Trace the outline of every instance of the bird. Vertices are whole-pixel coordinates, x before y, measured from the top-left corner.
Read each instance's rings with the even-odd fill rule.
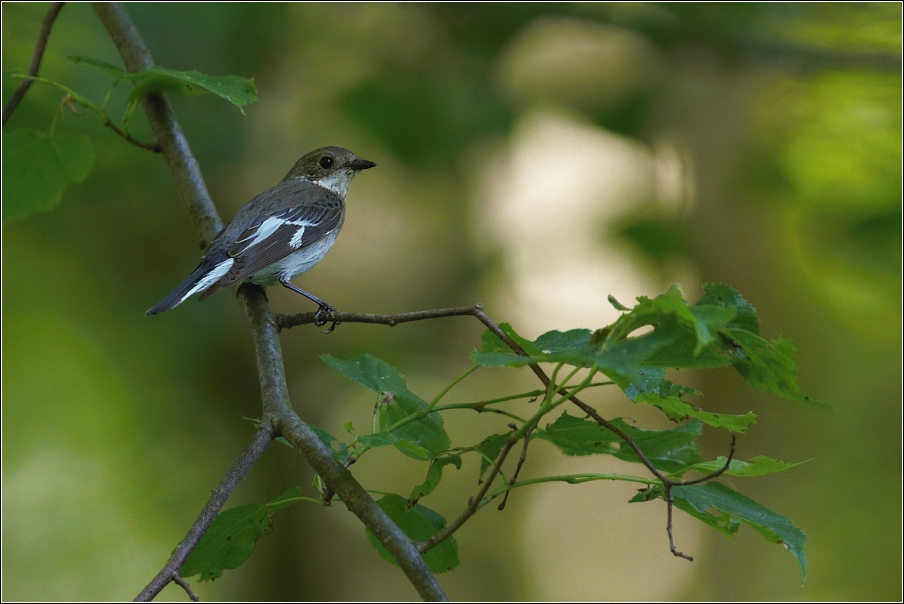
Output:
[[[281,182],[257,196],[238,210],[212,242],[197,268],[159,303],[145,312],[147,316],[159,314],[174,308],[198,292],[202,300],[233,284],[245,282],[266,286],[279,284],[308,298],[319,306],[314,320],[317,325],[326,325],[322,314],[336,312],[334,308],[319,298],[293,285],[290,280],[308,271],[322,259],[332,246],[344,222],[345,214],[345,196],[356,173],[377,166],[374,162],[360,158],[344,147],[326,146],[310,152],[300,158]]]

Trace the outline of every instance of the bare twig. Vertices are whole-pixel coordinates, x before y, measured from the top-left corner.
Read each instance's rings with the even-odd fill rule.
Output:
[[[135,599],[135,601],[144,602],[153,600],[167,584],[174,580],[191,553],[232,493],[267,448],[275,436],[273,425],[266,420],[261,422],[248,445],[214,491],[198,517],[182,541],[176,548],[168,562]]]
[[[447,539],[465,523],[479,509],[481,501],[488,491],[506,458],[516,441],[511,439],[506,442],[497,458],[496,462],[487,477],[477,495],[470,498],[468,504],[463,512],[441,532],[426,541],[419,544],[418,549],[423,553]]]
[[[172,581],[181,587],[187,594],[192,601],[197,602],[201,601],[200,597],[191,589],[190,584],[179,576],[174,574]]]
[[[665,491],[667,506],[667,531],[671,552],[674,556],[683,558],[689,561],[693,561],[693,557],[685,554],[677,550],[674,540],[673,533],[673,525],[672,521],[674,504],[671,485],[665,486]]]
[[[395,314],[391,315],[382,315],[362,313],[350,313],[335,311],[321,313],[321,317],[330,322],[382,324],[392,326],[402,323],[454,316],[473,316],[477,310],[482,310],[481,303],[474,306],[446,308]],[[315,312],[296,314],[274,313],[274,318],[280,330],[302,325],[316,323]]]
[[[42,26],[37,39],[31,63],[27,72],[29,76],[37,76],[50,34],[51,29],[58,15],[65,3],[63,2],[56,2],[51,5],[43,20]],[[11,98],[4,108],[2,114],[2,125],[5,125],[31,85],[31,80],[25,79],[19,85]]]
[[[530,435],[535,428],[531,426],[525,433],[521,453],[518,460],[516,468],[509,482],[509,486],[515,484],[526,459],[528,447],[530,440]],[[510,491],[506,491],[504,498],[497,508],[500,511],[504,510]]]

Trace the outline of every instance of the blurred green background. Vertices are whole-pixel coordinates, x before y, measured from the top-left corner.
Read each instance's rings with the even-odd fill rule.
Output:
[[[345,311],[394,312],[485,302],[488,313],[532,338],[548,329],[597,328],[615,319],[607,293],[626,303],[678,283],[693,301],[702,282],[721,281],[736,286],[761,314],[764,335],[792,337],[799,350],[800,384],[808,395],[834,404],[833,413],[805,409],[753,392],[731,371],[682,376],[704,392],[706,409],[759,414],[758,423],[739,442],[739,455],[811,462],[777,476],[733,481],[742,492],[790,518],[809,535],[810,581],[802,587],[791,555],[747,529],[730,541],[678,513],[678,547],[696,558],[692,564],[669,555],[662,503],[626,505],[634,490],[619,484],[537,486],[514,493],[504,513],[488,506],[457,534],[463,565],[439,578],[453,599],[900,600],[901,594],[901,4],[364,4],[254,4],[129,4],[127,9],[162,67],[255,77],[260,99],[241,112],[212,95],[172,100],[223,218],[281,179],[299,156],[321,145],[342,145],[380,165],[352,184],[344,232],[326,260],[296,283]],[[96,154],[89,179],[66,190],[59,207],[3,226],[3,598],[11,600],[114,600],[134,597],[164,562],[248,438],[260,410],[254,358],[244,320],[231,292],[148,319],[143,314],[195,267],[199,254],[196,240],[162,158],[126,144],[91,116],[65,113],[56,132],[91,136]],[[192,583],[204,600],[416,599],[402,574],[378,558],[345,508],[297,504],[280,513],[248,563],[211,584]],[[344,420],[369,427],[373,397],[325,368],[317,356],[371,353],[401,368],[414,391],[429,397],[466,367],[482,329],[463,317],[390,328],[345,324],[329,337],[308,326],[282,335],[291,395],[301,418],[341,435]],[[40,73],[100,102],[109,84],[99,72],[66,61],[68,54],[122,63],[89,4],[69,4],[55,26]],[[296,483],[310,490],[311,470],[291,449],[276,444],[237,492],[229,505],[269,500]],[[26,70],[47,4],[2,3],[3,70]],[[426,466],[379,449],[352,468],[368,488],[405,493],[422,479]],[[48,129],[62,97],[57,90],[35,84],[4,130]],[[480,371],[451,394],[459,403],[535,386],[526,372]],[[637,470],[610,460],[569,459],[538,443],[524,473]],[[452,517],[476,489],[476,466],[467,464],[422,503]],[[504,419],[460,414],[446,419],[454,443],[467,445],[502,427]],[[605,393],[590,398],[606,415],[665,426],[657,415]],[[314,310],[296,295],[270,289],[271,304],[277,311]],[[727,435],[706,432],[707,454],[724,454]],[[111,115],[120,116],[126,89],[111,98]],[[138,116],[131,131],[147,141],[148,125]],[[4,103],[16,83],[3,79]],[[161,597],[186,598],[172,586]]]

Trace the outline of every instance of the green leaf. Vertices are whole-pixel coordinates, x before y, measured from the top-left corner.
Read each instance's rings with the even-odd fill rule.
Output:
[[[805,462],[787,463],[775,460],[765,456],[757,456],[746,462],[733,459],[725,473],[729,475],[743,477],[760,476],[780,472],[797,466]],[[702,474],[708,474],[723,468],[728,457],[721,456],[715,460],[698,463],[687,469],[696,471]]]
[[[409,507],[407,500],[397,494],[388,494],[376,502],[406,535],[414,541],[424,541],[442,531],[446,525],[446,520],[438,513],[419,504]],[[459,564],[457,542],[451,537],[423,554],[423,559],[432,572],[441,573],[455,569]],[[381,557],[394,565],[399,566],[395,560],[372,533],[368,529],[366,533],[370,542],[376,549]]]
[[[441,481],[443,468],[450,464],[455,465],[456,469],[460,469],[462,461],[460,455],[448,455],[435,458],[431,462],[425,481],[420,485],[413,488],[409,496],[409,501],[417,502],[420,498],[430,494],[438,485]]]
[[[623,386],[624,393],[633,401],[644,403],[659,407],[672,421],[681,421],[688,418],[694,418],[714,427],[727,429],[736,432],[742,432],[755,422],[756,416],[752,411],[744,415],[738,415],[711,413],[696,408],[679,397],[685,394],[701,394],[694,389],[674,384],[665,378],[666,373],[664,369],[655,367],[645,367],[638,370],[636,379]]]
[[[496,460],[508,440],[510,432],[503,434],[498,434],[490,435],[473,448],[481,455],[481,462],[480,475],[481,479],[486,471]]]
[[[203,582],[221,577],[223,570],[238,568],[253,552],[257,539],[270,531],[272,526],[272,514],[294,502],[293,500],[301,496],[301,487],[293,487],[269,503],[244,505],[221,512],[216,518],[180,570],[180,575],[185,578],[198,574]]]
[[[194,71],[176,71],[156,66],[152,66],[140,72],[129,74],[123,77],[134,82],[135,86],[126,99],[127,103],[134,104],[149,92],[162,91],[179,94],[199,94],[210,92],[232,103],[244,114],[244,106],[258,99],[254,80],[232,75],[220,76],[213,76]]]
[[[591,342],[591,333],[589,329],[573,329],[566,332],[561,332],[556,330],[545,333],[538,337],[534,343],[537,349],[547,354],[554,353],[564,353],[579,355],[589,355],[595,352],[596,347]]]
[[[321,441],[330,449],[334,452],[334,455],[339,461],[344,462],[347,458],[350,452],[349,447],[346,443],[342,443],[339,439],[334,436],[327,431],[319,427],[309,424],[309,426]],[[338,448],[333,445],[334,442],[339,444]]]
[[[726,329],[723,333],[729,338],[732,351],[732,364],[741,376],[753,387],[762,391],[780,396],[790,401],[817,408],[832,408],[828,405],[812,399],[802,392],[797,383],[795,362],[796,350],[789,340],[779,338],[770,343],[758,335],[739,329]]]
[[[126,71],[119,67],[103,61],[89,57],[77,55],[67,55],[67,58],[75,64],[84,63],[101,71],[113,79],[118,79],[127,74]]]
[[[357,383],[378,393],[389,391],[396,392],[408,389],[403,376],[396,368],[369,354],[361,355],[348,360],[341,360],[325,353],[320,358],[327,365],[345,377]]]
[[[399,439],[396,448],[405,455],[416,459],[427,460],[448,449],[452,445],[443,425],[443,420],[439,413],[432,412],[423,417],[403,425],[392,431],[392,435]],[[379,408],[380,429],[387,432],[391,426],[412,415],[421,413],[429,407],[423,400],[406,390],[395,392],[394,400],[387,404],[381,404]]]
[[[20,129],[2,135],[2,193],[3,197],[2,210],[3,221],[25,217],[34,213],[50,209],[59,203],[64,189],[71,183],[84,181],[90,171],[94,156],[93,146],[89,138],[84,136],[56,136],[52,137],[32,129]]]
[[[593,421],[575,417],[564,413],[555,422],[544,430],[534,431],[533,437],[550,441],[567,455],[578,456],[593,454],[607,454],[626,461],[641,463],[640,459],[627,443],[608,429]],[[697,421],[666,431],[645,430],[633,427],[619,418],[611,422],[635,441],[638,447],[657,469],[667,472],[675,472],[702,462],[703,458],[696,443],[696,437],[702,432],[702,424]]]
[[[394,425],[412,415],[421,414],[428,408],[428,404],[409,390],[402,374],[394,367],[385,362],[370,355],[366,354],[344,361],[328,355],[322,355],[321,360],[339,373],[361,385],[385,396],[378,409],[381,431],[385,433]],[[448,449],[451,443],[445,431],[442,418],[437,412],[431,412],[424,417],[409,422],[391,431],[391,437],[398,439],[394,444],[398,450],[407,456],[422,460],[427,460]],[[387,443],[380,442],[374,446],[380,446]]]
[[[535,344],[519,335],[509,323],[502,322],[499,326],[501,330],[513,340],[530,356],[541,356],[542,354]]]
[[[481,336],[482,344],[482,351],[486,353],[494,353],[498,352],[510,354],[514,354],[510,349],[492,330],[486,329]]]
[[[507,367],[520,367],[531,364],[548,361],[547,356],[537,357],[533,357],[518,355],[512,352],[489,352],[475,351],[469,356],[474,363],[484,366],[491,367],[509,366]]]
[[[707,513],[711,508],[733,520],[749,525],[773,543],[782,543],[792,554],[800,565],[802,582],[807,580],[807,562],[805,554],[806,535],[786,518],[745,496],[717,482],[709,482],[704,484],[672,488],[672,494],[676,506],[686,511],[691,508],[695,511],[694,516],[700,518],[704,515],[716,518]],[[732,526],[722,524],[726,528]]]
[[[704,306],[709,305],[735,309],[736,315],[726,326],[732,328],[742,329],[758,335],[760,323],[754,307],[735,289],[725,284],[709,283],[703,285],[704,295],[694,306]]]
[[[399,439],[394,435],[383,432],[361,435],[356,436],[356,440],[366,445],[374,448],[393,445],[397,443]]]

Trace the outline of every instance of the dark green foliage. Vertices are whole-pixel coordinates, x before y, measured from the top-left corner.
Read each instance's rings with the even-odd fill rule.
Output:
[[[296,501],[301,494],[301,487],[293,487],[269,503],[244,505],[220,512],[179,572],[183,578],[198,574],[201,581],[214,580],[222,575],[223,570],[238,568],[253,552],[256,541],[272,529],[272,514]]]
[[[437,534],[447,525],[444,518],[433,510],[419,504],[412,505],[404,498],[398,495],[390,494],[381,498],[377,503],[407,536],[415,541],[424,541]],[[423,557],[431,571],[438,573],[454,570],[459,564],[457,543],[452,537],[433,548],[427,551]],[[367,536],[382,558],[396,565],[395,561],[389,553],[379,542],[373,534],[367,531]]]

